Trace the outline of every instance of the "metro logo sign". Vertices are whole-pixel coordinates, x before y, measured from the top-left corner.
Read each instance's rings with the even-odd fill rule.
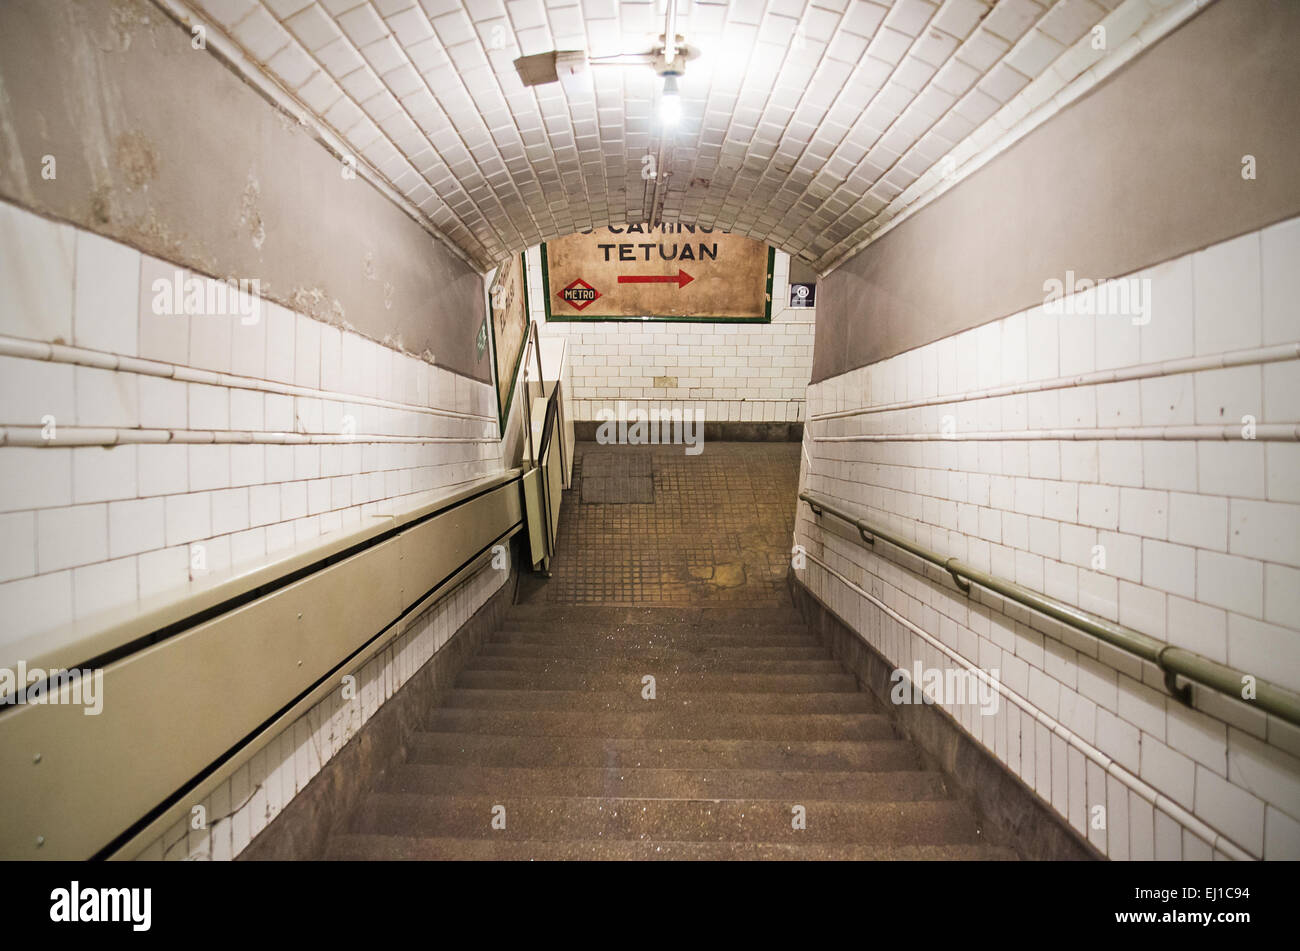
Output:
[[[596,289],[583,280],[577,279],[558,292],[557,296],[578,310],[582,310],[598,299],[601,295]]]

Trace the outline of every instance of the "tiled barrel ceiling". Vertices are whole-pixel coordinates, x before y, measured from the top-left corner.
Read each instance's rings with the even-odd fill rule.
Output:
[[[573,48],[597,56],[648,50],[663,33],[668,0],[180,0],[198,19],[214,23],[260,68],[322,121],[482,268],[541,241],[602,224],[649,219],[656,182],[641,175],[649,154],[658,164],[658,203],[663,219],[719,227],[760,238],[824,268],[864,238],[879,211],[1096,25],[1121,0],[733,0],[677,0],[677,31],[698,54],[681,80],[682,116],[674,128],[661,126],[657,106],[662,80],[646,65],[595,66],[585,82],[524,87],[512,63],[520,55]]]

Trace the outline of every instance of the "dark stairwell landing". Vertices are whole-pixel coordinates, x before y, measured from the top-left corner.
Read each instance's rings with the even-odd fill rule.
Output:
[[[900,728],[895,709],[859,684],[869,665],[835,645],[855,666],[851,674],[831,655],[836,636],[819,616],[826,644],[813,635],[791,600],[788,576],[799,445],[707,443],[701,456],[686,456],[680,447],[612,447],[586,443],[578,446],[573,489],[566,496],[552,578],[521,577],[517,604],[504,608],[504,620],[431,705],[417,711],[389,764],[327,841],[326,855],[339,859],[726,859],[1015,859],[1017,838],[983,820],[984,811]]]

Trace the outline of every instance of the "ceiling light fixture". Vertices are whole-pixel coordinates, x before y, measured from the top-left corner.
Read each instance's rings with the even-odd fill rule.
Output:
[[[672,72],[664,74],[664,83],[659,112],[661,121],[666,125],[675,125],[681,116],[681,101],[677,83],[677,74]]]

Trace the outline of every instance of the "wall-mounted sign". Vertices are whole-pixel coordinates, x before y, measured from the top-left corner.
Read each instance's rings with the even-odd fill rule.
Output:
[[[528,328],[526,281],[523,254],[508,257],[498,268],[489,290],[494,362],[498,400],[500,426],[503,432]]]
[[[773,250],[762,242],[710,228],[681,224],[648,225],[632,224],[604,227],[567,236],[541,245],[547,320],[662,320],[770,322]]]
[[[815,307],[815,283],[792,283],[790,287],[789,306],[793,308],[810,308]]]

